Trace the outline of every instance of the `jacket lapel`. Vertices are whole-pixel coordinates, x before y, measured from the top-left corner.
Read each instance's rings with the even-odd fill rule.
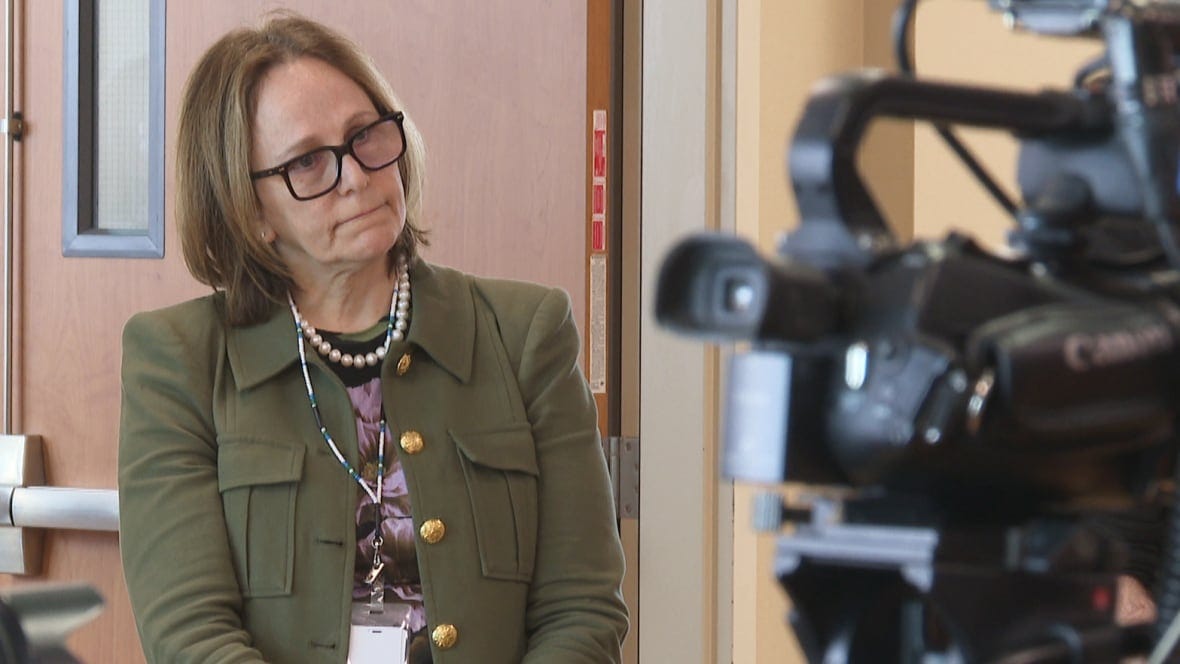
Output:
[[[437,363],[461,382],[466,383],[471,375],[475,340],[475,313],[473,296],[468,281],[462,273],[418,260],[411,269],[411,296],[412,310],[408,343],[418,346]],[[248,389],[271,378],[298,360],[295,326],[288,309],[276,304],[267,320],[259,324],[247,327],[230,327],[227,334],[227,353],[238,389]]]
[[[276,304],[267,320],[259,324],[247,327],[230,327],[227,333],[227,353],[237,386],[241,390],[248,389],[272,377],[298,360],[295,325],[289,310]]]
[[[466,383],[471,376],[475,339],[475,311],[472,290],[465,275],[454,270],[433,265],[419,259],[411,269],[411,294],[412,310],[408,341],[422,349],[439,365],[461,382]]]

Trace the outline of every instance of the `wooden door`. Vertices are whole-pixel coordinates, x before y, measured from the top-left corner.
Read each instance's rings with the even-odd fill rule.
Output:
[[[586,4],[543,0],[428,0],[378,1],[293,0],[282,4],[351,34],[375,59],[416,120],[427,144],[426,224],[432,233],[428,259],[480,273],[540,281],[564,287],[572,296],[579,321],[585,318],[585,250]],[[205,293],[184,269],[171,216],[175,124],[183,83],[199,54],[219,35],[240,24],[252,24],[277,3],[258,0],[172,1],[166,10],[166,221],[164,259],[62,258],[63,3],[37,0],[21,3],[18,57],[20,88],[17,101],[29,128],[18,149],[16,208],[14,432],[43,435],[48,481],[53,486],[115,488],[121,327],[131,314]],[[117,537],[109,532],[57,531],[47,533],[43,575],[13,582],[80,581],[94,585],[108,601],[102,616],[71,637],[71,650],[89,664],[120,664],[143,661],[121,575]]]

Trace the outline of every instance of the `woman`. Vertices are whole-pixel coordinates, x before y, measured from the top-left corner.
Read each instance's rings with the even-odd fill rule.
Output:
[[[475,278],[418,258],[423,149],[410,118],[367,58],[343,36],[298,16],[280,15],[261,27],[231,32],[211,47],[192,72],[182,103],[178,135],[177,214],[186,262],[195,277],[216,290],[210,296],[132,318],[125,328],[119,470],[123,566],[143,646],[150,662],[401,662],[385,637],[408,634],[411,662],[615,662],[628,621],[619,591],[622,559],[590,394],[576,362],[579,344],[565,294],[530,284]]]

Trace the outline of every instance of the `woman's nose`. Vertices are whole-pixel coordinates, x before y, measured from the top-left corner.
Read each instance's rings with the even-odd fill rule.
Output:
[[[338,187],[341,193],[345,193],[363,188],[368,182],[368,172],[352,154],[346,154],[341,157],[340,166],[341,172]]]

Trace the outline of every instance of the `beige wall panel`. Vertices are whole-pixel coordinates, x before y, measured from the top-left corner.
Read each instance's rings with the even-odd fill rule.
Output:
[[[863,144],[858,165],[865,183],[890,227],[903,239],[911,238],[913,230],[914,200],[913,190],[914,173],[914,125],[908,121],[881,119],[870,125]],[[864,34],[863,67],[879,68],[889,72],[897,72],[891,28],[893,15],[897,3],[878,0],[864,0]]]
[[[808,93],[815,81],[828,75],[861,66],[863,54],[863,17],[862,0],[826,0],[822,2],[806,2],[766,0],[739,5],[739,18],[748,5],[758,5],[761,16],[758,59],[759,149],[757,161],[759,165],[759,222],[758,244],[766,250],[772,249],[778,236],[798,222],[798,212],[788,183],[785,165],[786,148],[800,116]],[[747,66],[739,59],[739,68]]]

